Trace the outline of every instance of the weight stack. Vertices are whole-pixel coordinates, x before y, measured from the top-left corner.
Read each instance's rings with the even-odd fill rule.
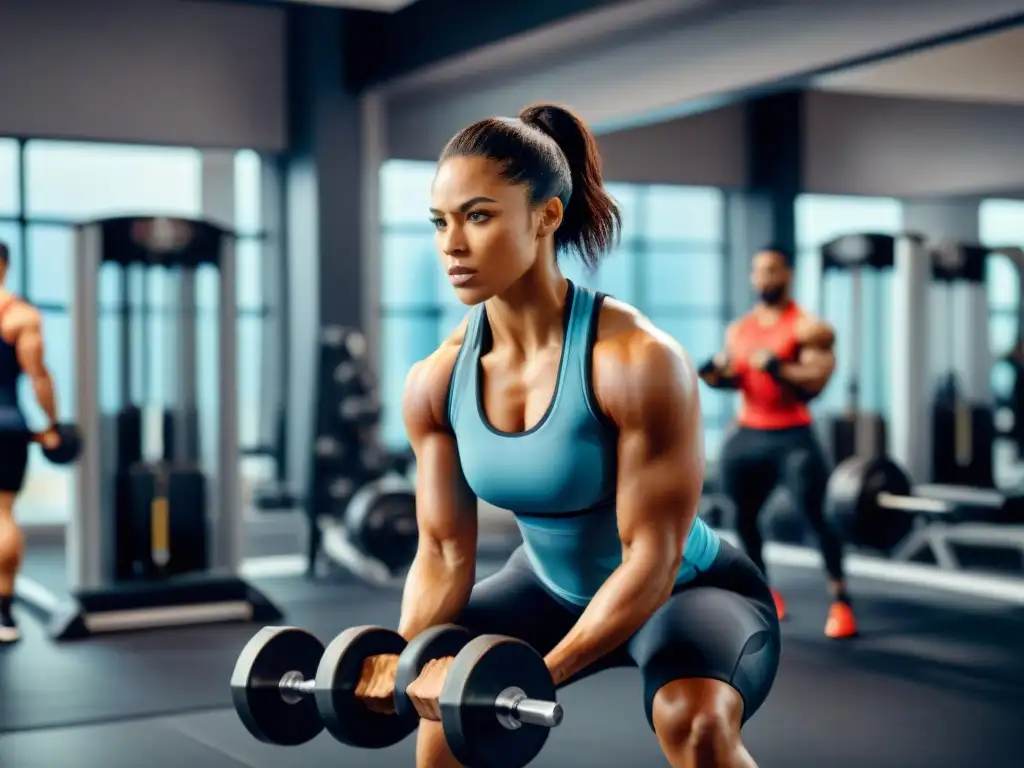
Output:
[[[937,483],[983,488],[994,488],[993,449],[995,438],[995,428],[992,410],[987,407],[973,405],[964,409],[969,425],[969,434],[967,438],[970,453],[966,461],[958,461],[957,452],[958,414],[956,409],[943,404],[933,406],[932,479]]]
[[[143,460],[143,423],[145,410],[135,405],[127,405],[111,417],[115,425],[114,432],[116,443],[116,470],[124,471]],[[162,456],[164,460],[170,460],[174,453],[174,441],[175,431],[174,414],[166,409],[162,415],[163,424],[162,431],[164,446]]]
[[[188,464],[159,462],[151,464],[139,463],[123,474],[123,516],[117,522],[120,537],[117,562],[118,580],[153,579],[204,571],[208,566],[206,480],[199,468]],[[160,559],[162,552],[167,560]]]

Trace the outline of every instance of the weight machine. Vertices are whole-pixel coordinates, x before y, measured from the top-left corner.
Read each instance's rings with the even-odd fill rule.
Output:
[[[886,235],[866,234],[840,238],[823,246],[821,265],[821,294],[824,298],[831,275],[845,274],[849,277],[851,306],[848,348],[842,364],[848,371],[845,387],[845,411],[831,419],[831,450],[834,462],[839,463],[853,455],[874,456],[884,451],[888,439],[885,418],[880,414],[862,410],[862,359],[865,282],[866,272],[876,275],[892,274],[896,257],[894,239]]]
[[[919,342],[931,348],[938,383],[931,409],[931,483],[917,484],[912,491],[921,498],[903,507],[915,518],[912,533],[891,553],[894,560],[909,561],[929,552],[941,568],[956,569],[961,566],[954,547],[1017,548],[1024,554],[1024,528],[1019,495],[996,490],[993,473],[993,452],[996,439],[991,375],[994,363],[989,336],[989,309],[985,282],[987,262],[994,252],[982,246],[946,241],[931,248],[931,278],[933,291],[925,337]]]
[[[993,364],[989,339],[989,314],[985,281],[988,250],[983,247],[943,241],[932,249],[932,296],[929,328],[938,332],[929,339],[933,361],[938,364],[932,409],[932,433],[931,479],[936,482],[979,489],[994,489],[993,454],[994,435],[991,378]]]
[[[36,589],[18,597],[44,616],[54,639],[69,639],[110,632],[234,621],[275,621],[283,614],[262,594],[238,575],[242,552],[236,408],[236,281],[233,234],[207,222],[167,218],[119,217],[79,225],[76,232],[74,322],[77,366],[75,402],[84,445],[74,476],[74,499],[65,538],[69,599]],[[141,313],[151,312],[145,287],[156,270],[176,276],[177,298],[169,303],[177,322],[173,337],[177,378],[172,408],[139,408],[133,404],[131,351],[149,349],[155,339],[132,333],[136,313],[129,307],[133,281],[142,295]],[[204,270],[219,278],[216,305],[216,353],[216,402],[201,402],[197,382],[197,272]],[[121,381],[120,405],[104,405],[111,382]],[[105,289],[120,285],[120,306],[109,306]]]
[[[990,488],[950,484],[935,474],[951,457],[929,449],[938,433],[952,433],[952,460],[971,460],[984,436],[985,419],[992,417],[985,405],[991,361],[988,356],[988,318],[983,269],[978,266],[986,251],[959,244],[943,244],[931,250],[920,235],[907,234],[898,236],[856,235],[841,237],[823,246],[824,262],[836,262],[856,272],[864,263],[893,261],[890,380],[891,412],[887,443],[879,444],[873,433],[880,416],[852,410],[855,427],[855,454],[840,463],[832,474],[826,496],[826,513],[839,532],[850,542],[888,554],[895,560],[909,561],[930,550],[940,567],[958,568],[952,544],[1007,547],[1020,527],[1005,525],[1020,518],[1019,502]],[[933,336],[930,332],[943,318],[931,301],[934,283],[964,283],[957,306],[968,319],[952,328],[943,324],[947,334],[965,335],[961,341]],[[953,349],[953,358],[944,360],[948,397],[933,404],[929,395],[930,363],[935,360],[933,343]],[[954,310],[946,286],[947,293],[937,305],[948,314]],[[966,476],[977,477],[979,470],[965,472]],[[859,300],[854,299],[855,314],[859,315]],[[914,484],[925,477],[933,482]]]

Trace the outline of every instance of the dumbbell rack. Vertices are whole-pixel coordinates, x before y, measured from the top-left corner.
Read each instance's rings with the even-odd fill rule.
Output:
[[[362,581],[383,585],[390,584],[394,578],[387,567],[364,554],[348,536],[344,522],[346,510],[360,487],[379,478],[387,470],[388,458],[378,442],[376,432],[380,416],[380,404],[374,392],[374,381],[365,359],[365,337],[357,329],[340,326],[328,326],[321,330],[312,453],[306,494],[310,533],[307,554],[307,575],[314,578],[322,554]]]

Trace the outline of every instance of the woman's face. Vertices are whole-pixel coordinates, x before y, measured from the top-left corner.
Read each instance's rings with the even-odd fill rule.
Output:
[[[504,292],[534,266],[538,258],[542,238],[554,232],[561,218],[561,205],[556,199],[557,221],[551,227],[551,205],[537,207],[530,204],[527,186],[509,184],[501,175],[499,165],[493,160],[475,157],[452,157],[443,162],[438,169],[432,187],[430,214],[436,229],[436,241],[443,267],[460,300],[467,305],[474,305]]]

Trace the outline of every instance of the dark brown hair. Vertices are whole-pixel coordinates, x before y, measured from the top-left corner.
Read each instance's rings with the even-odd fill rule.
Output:
[[[10,256],[9,249],[7,245],[4,241],[0,241],[0,261],[5,265],[9,264]]]
[[[617,204],[603,187],[601,158],[595,138],[579,117],[565,107],[549,104],[538,104],[522,109],[517,119],[489,118],[474,123],[461,130],[449,141],[441,155],[440,162],[452,157],[486,157],[501,164],[503,177],[511,183],[528,186],[531,204],[539,205],[557,196],[562,201],[564,208],[563,220],[555,234],[556,251],[576,253],[589,268],[595,268],[603,255],[616,245],[621,231],[621,213]]]
[[[757,253],[775,253],[781,258],[787,268],[792,269],[795,264],[795,260],[791,250],[777,243],[769,243],[760,249]]]

